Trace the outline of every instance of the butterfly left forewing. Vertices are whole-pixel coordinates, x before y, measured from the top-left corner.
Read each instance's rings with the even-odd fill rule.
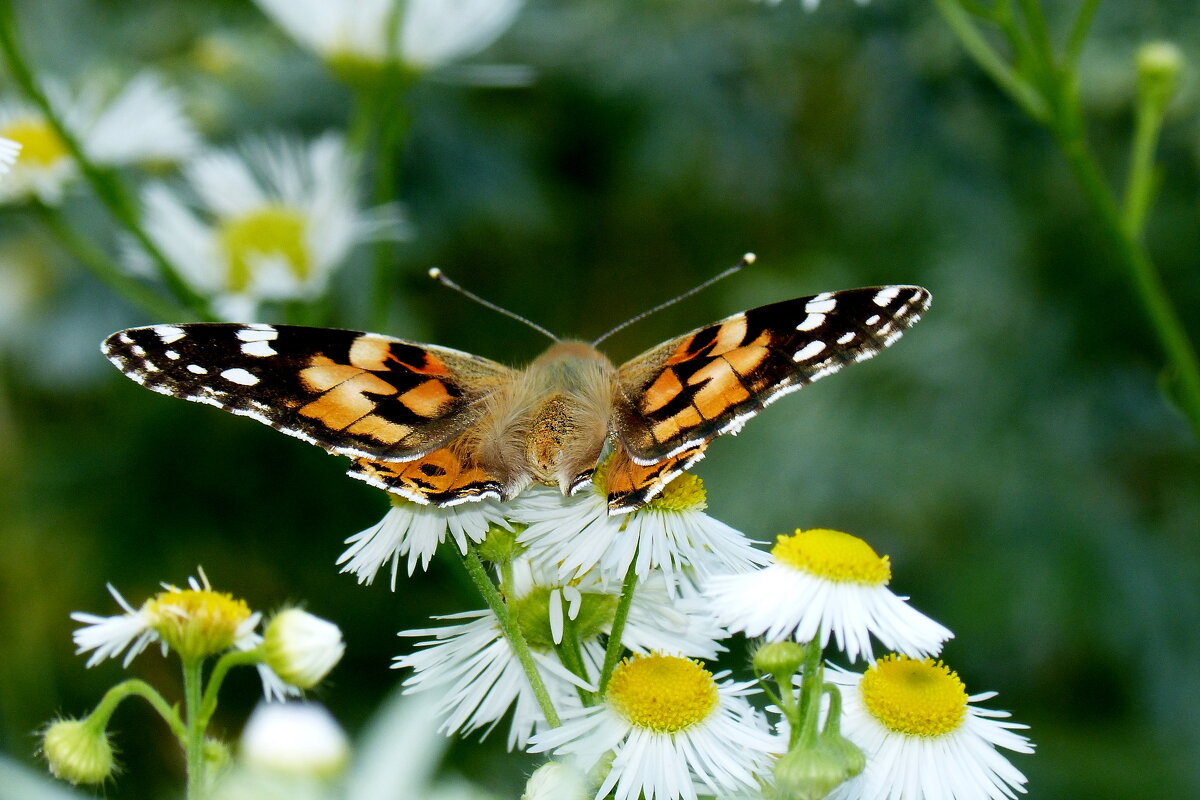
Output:
[[[468,353],[357,331],[279,325],[201,323],[180,325],[159,325],[116,332],[103,343],[102,351],[128,377],[153,391],[215,406],[238,415],[247,416],[336,453],[397,461],[414,459],[438,449],[460,435],[479,419],[485,398],[512,378],[509,368]]]
[[[618,372],[619,393],[614,402],[614,428],[633,462],[649,466],[689,451],[723,433],[736,432],[744,422],[782,394],[801,388],[851,363],[866,360],[894,342],[929,306],[930,292],[917,286],[887,286],[820,294],[751,309],[662,344],[623,365]]]

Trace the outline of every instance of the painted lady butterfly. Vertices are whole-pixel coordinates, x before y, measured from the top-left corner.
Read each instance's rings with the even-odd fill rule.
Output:
[[[219,407],[351,458],[350,476],[417,502],[445,506],[485,498],[510,499],[533,481],[557,486],[572,495],[589,481],[607,445],[614,450],[605,477],[610,513],[624,513],[642,507],[670,481],[701,459],[712,438],[734,432],[771,402],[853,362],[867,360],[891,344],[929,307],[930,292],[917,286],[885,286],[819,294],[755,308],[662,343],[618,368],[589,343],[559,340],[523,371],[460,351],[356,331],[259,324],[209,324],[158,325],[115,332],[101,350],[128,377],[153,391]]]

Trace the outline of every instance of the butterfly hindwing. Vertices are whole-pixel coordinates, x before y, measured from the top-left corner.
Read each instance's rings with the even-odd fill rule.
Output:
[[[500,499],[504,496],[504,486],[501,480],[452,447],[445,447],[408,462],[376,461],[355,457],[348,472],[350,476],[418,503],[446,506],[490,497]]]
[[[648,465],[642,465],[634,462],[624,448],[618,444],[607,463],[605,487],[610,514],[623,514],[637,509],[659,494],[669,482],[703,458],[706,445],[702,443],[685,450],[667,459]]]
[[[929,307],[929,291],[916,286],[889,286],[825,293],[755,308],[663,343],[622,366],[618,372],[620,396],[614,402],[614,427],[634,463],[652,465],[689,451],[723,433],[734,432],[749,418],[782,394],[799,389],[853,362],[869,359],[896,340]]]
[[[103,342],[103,353],[131,379],[157,392],[220,407],[235,414],[247,416],[337,453],[401,461],[427,454],[462,433],[479,417],[480,399],[512,373],[507,367],[462,352],[356,331],[285,326],[209,323],[162,325],[118,331]]]

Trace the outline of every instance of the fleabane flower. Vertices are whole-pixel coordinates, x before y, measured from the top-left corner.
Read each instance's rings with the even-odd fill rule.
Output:
[[[989,710],[973,704],[995,697],[994,691],[970,696],[958,676],[942,663],[892,655],[879,659],[862,675],[835,669],[827,671],[825,679],[840,686],[843,702],[842,733],[862,749],[867,761],[864,773],[835,789],[829,800],[972,800],[976,798],[1003,800],[1025,791],[1026,777],[998,752],[998,748],[1029,755],[1035,748],[1025,736],[1014,732],[1028,727],[1008,720],[1008,712]]]
[[[180,96],[152,73],[144,72],[133,77],[116,92],[107,92],[95,85],[86,85],[76,92],[59,83],[48,83],[44,89],[59,117],[89,159],[101,166],[172,163],[186,158],[197,149],[199,139],[192,125],[183,113]],[[39,109],[20,101],[8,100],[0,103],[0,136],[21,144],[22,154],[0,186],[0,203],[34,199],[52,206],[61,202],[69,185],[79,176],[79,169],[65,142]]]
[[[818,640],[823,648],[833,636],[839,649],[853,661],[861,654],[872,657],[872,634],[889,649],[919,657],[939,652],[942,644],[953,635],[948,629],[909,606],[906,598],[895,595],[887,587],[892,575],[888,557],[879,557],[865,541],[846,533],[823,528],[780,535],[771,553],[771,563],[759,571],[711,578],[704,589],[718,620],[730,630],[773,641],[791,638],[803,643]]]
[[[86,624],[72,633],[78,654],[91,651],[86,667],[91,667],[109,658],[116,658],[124,654],[123,667],[152,643],[159,643],[164,654],[171,649],[186,662],[213,656],[231,649],[246,651],[256,649],[262,642],[262,636],[255,631],[262,614],[250,610],[245,601],[212,589],[202,570],[201,579],[189,578],[187,589],[164,584],[164,590],[147,600],[135,610],[111,584],[107,588],[125,613],[106,617],[80,612],[72,612],[71,619]],[[266,665],[257,664],[267,697],[281,699],[300,690],[286,684]]]
[[[699,662],[672,655],[633,655],[614,668],[603,703],[562,713],[563,725],[536,733],[530,750],[576,756],[585,768],[594,768],[611,751],[612,759],[595,798],[612,796],[617,800],[683,798],[695,800],[698,789],[705,794],[720,794],[757,787],[756,775],[766,770],[771,755],[780,752],[779,740],[770,735],[764,722],[745,699],[751,685],[722,680],[726,673],[712,675]]]
[[[144,224],[150,235],[186,281],[201,295],[211,298],[218,314],[228,319],[252,320],[260,302],[315,298],[325,290],[329,279],[356,245],[377,239],[398,238],[405,232],[398,211],[390,206],[362,211],[357,202],[358,164],[339,136],[328,134],[307,144],[281,137],[250,140],[238,149],[209,151],[184,164],[185,185],[179,192],[163,183],[150,184],[143,192]],[[128,258],[135,270],[148,271],[144,256],[131,248]]]
[[[376,71],[389,62],[399,62],[415,70],[434,69],[477,53],[489,45],[509,27],[522,4],[522,0],[256,0],[257,5],[283,29],[301,44],[319,55],[335,69],[351,72],[366,70]]]
[[[532,487],[511,503],[510,519],[529,525],[517,540],[529,548],[529,557],[542,564],[555,565],[563,577],[577,577],[596,569],[606,579],[621,580],[632,565],[639,578],[658,568],[671,580],[686,567],[700,575],[744,571],[769,560],[743,534],[704,513],[707,503],[703,483],[699,477],[684,473],[669,483],[660,494],[644,506],[627,514],[609,515],[605,488],[605,464],[598,468],[591,484],[569,498],[547,487]]]
[[[311,689],[321,682],[341,659],[345,649],[341,632],[337,625],[297,608],[288,608],[276,614],[266,626],[262,644],[265,663],[286,683],[301,689]]]
[[[371,585],[379,570],[391,563],[391,589],[395,590],[401,559],[406,559],[407,573],[411,576],[419,562],[422,570],[426,570],[438,546],[449,535],[461,553],[467,552],[468,542],[480,543],[494,526],[510,531],[512,527],[506,519],[504,508],[496,501],[489,499],[446,507],[419,504],[389,493],[390,509],[378,523],[351,536],[345,543],[351,545],[337,560],[343,571],[355,574],[360,584]]]

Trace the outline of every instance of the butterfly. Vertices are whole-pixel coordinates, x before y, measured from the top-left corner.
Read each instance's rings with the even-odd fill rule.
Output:
[[[768,404],[852,363],[869,359],[899,338],[930,305],[930,293],[921,287],[897,285],[823,293],[754,308],[669,340],[617,367],[589,343],[559,340],[525,369],[516,369],[458,350],[359,331],[280,325],[221,323],[163,324],[120,331],[105,339],[101,351],[128,377],[152,391],[223,408],[352,459],[348,475],[421,504],[444,506],[489,498],[507,501],[533,482],[557,486],[569,496],[591,483],[601,457],[611,450],[602,478],[610,515],[634,511],[649,502],[673,479],[700,460],[714,437],[735,432]]]

